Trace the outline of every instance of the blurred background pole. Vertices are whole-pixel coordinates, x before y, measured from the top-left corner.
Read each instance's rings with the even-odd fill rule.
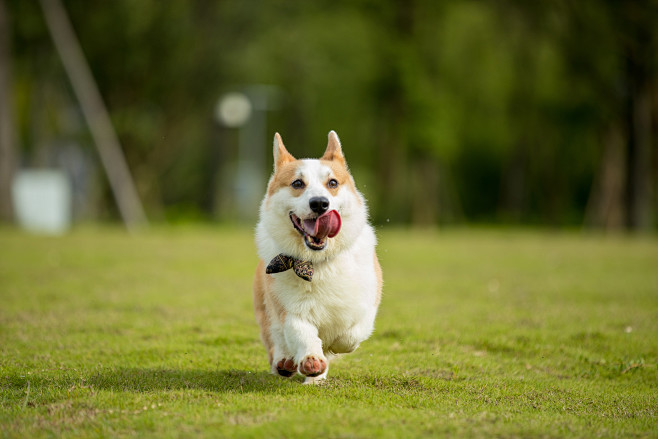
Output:
[[[239,151],[237,169],[237,184],[241,191],[241,195],[237,199],[237,209],[240,219],[247,220],[253,220],[257,217],[258,207],[265,187],[264,168],[264,151],[268,150],[265,138],[266,124],[266,112],[268,108],[268,89],[264,86],[249,86],[244,90],[251,103],[252,109],[251,116],[240,129],[239,136]]]
[[[247,86],[240,92],[233,92],[223,95],[218,102],[216,112],[216,119],[226,127],[238,129],[238,149],[233,182],[233,198],[235,202],[235,213],[238,219],[244,221],[250,221],[256,218],[266,182],[265,175],[265,154],[270,151],[270,142],[266,139],[267,121],[267,116],[266,112],[277,108],[280,97],[280,92],[277,87],[255,84]]]
[[[128,230],[132,231],[140,226],[147,226],[147,219],[115,132],[101,96],[64,8],[59,0],[40,0],[41,5],[46,21],[49,30],[79,102],[97,148],[104,167],[122,219]]]
[[[8,11],[4,0],[0,0],[0,221],[11,221],[13,217],[11,194],[11,185],[13,178],[15,159],[13,140],[12,121],[11,111],[12,107],[11,90],[11,59],[10,40],[11,34],[9,23]]]

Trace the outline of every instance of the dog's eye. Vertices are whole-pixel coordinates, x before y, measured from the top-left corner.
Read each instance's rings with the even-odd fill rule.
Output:
[[[305,183],[300,179],[297,179],[291,183],[291,187],[295,189],[301,189],[305,187]]]
[[[337,188],[339,183],[338,182],[337,180],[332,178],[327,183],[328,188],[332,189]]]

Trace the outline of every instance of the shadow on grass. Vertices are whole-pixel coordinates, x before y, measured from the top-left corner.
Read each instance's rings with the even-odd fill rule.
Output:
[[[215,392],[266,392],[278,389],[286,385],[289,380],[285,380],[265,372],[255,372],[239,370],[220,370],[214,371],[192,370],[157,369],[126,368],[112,370],[93,375],[87,380],[87,384],[99,389],[119,391],[142,392],[170,390],[179,390],[194,389]]]

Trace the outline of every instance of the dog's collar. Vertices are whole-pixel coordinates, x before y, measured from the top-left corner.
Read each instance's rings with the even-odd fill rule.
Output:
[[[293,269],[296,275],[302,279],[311,282],[314,271],[312,261],[303,261],[284,254],[279,254],[271,260],[266,269],[266,273],[270,274],[282,272]]]

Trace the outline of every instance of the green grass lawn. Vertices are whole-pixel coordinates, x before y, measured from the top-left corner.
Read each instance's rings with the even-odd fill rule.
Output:
[[[117,229],[82,229],[64,237],[33,237],[11,229],[0,229],[0,424],[3,437],[391,437],[658,437],[658,239],[593,236],[574,233],[480,230],[410,231],[381,228],[379,251],[386,285],[374,336],[353,353],[333,362],[327,382],[318,386],[302,386],[300,377],[289,380],[269,375],[265,351],[260,343],[251,305],[251,278],[257,260],[250,230],[202,227],[158,229],[133,237]]]

